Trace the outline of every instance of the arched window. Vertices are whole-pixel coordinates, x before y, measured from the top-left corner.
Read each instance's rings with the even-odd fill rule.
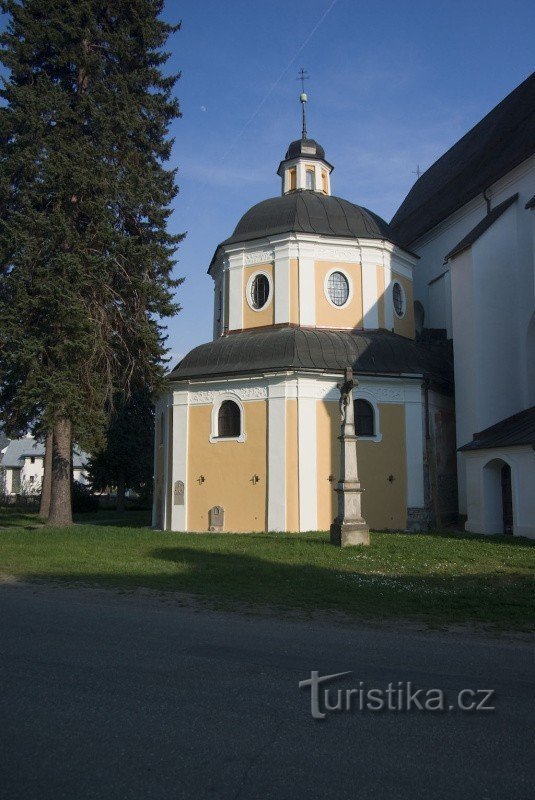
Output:
[[[368,401],[361,399],[356,399],[354,403],[355,429],[357,436],[369,436],[371,437],[375,435],[374,412],[373,406]]]
[[[241,414],[238,404],[230,400],[225,400],[221,405],[218,412],[218,438],[230,438],[239,437],[241,433]]]

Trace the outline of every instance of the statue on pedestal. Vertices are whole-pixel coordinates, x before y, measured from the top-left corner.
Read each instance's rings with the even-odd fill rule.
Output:
[[[353,378],[352,368],[345,368],[343,383],[336,385],[340,392],[341,436],[338,437],[341,444],[340,478],[335,490],[338,495],[338,514],[331,526],[330,531],[331,543],[339,546],[366,545],[370,543],[369,529],[361,514],[361,495],[362,491],[358,477],[356,444],[357,440],[354,423],[353,389],[358,384]]]

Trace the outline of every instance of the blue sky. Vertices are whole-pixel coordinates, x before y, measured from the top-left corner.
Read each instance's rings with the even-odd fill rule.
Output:
[[[531,0],[446,0],[442,2],[413,0],[363,2],[347,0],[168,0],[164,16],[171,21],[182,20],[182,30],[169,41],[169,69],[183,71],[176,88],[184,116],[172,126],[176,138],[172,164],[179,167],[179,191],[171,224],[174,232],[188,231],[177,255],[176,275],[187,278],[177,293],[184,310],[167,324],[173,363],[195,345],[211,339],[213,288],[206,271],[216,245],[231,234],[241,215],[253,204],[280,192],[276,169],[290,141],[300,135],[299,85],[295,78],[300,67],[308,70],[308,132],[324,146],[328,160],[336,167],[331,180],[333,193],[365,206],[389,220],[415,180],[416,164],[425,169],[533,70],[535,3]]]

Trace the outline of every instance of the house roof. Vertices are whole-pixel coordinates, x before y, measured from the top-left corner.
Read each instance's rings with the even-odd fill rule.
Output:
[[[212,260],[212,265],[221,246],[264,238],[271,235],[293,232],[315,234],[330,237],[386,240],[399,245],[398,239],[384,219],[365,208],[338,197],[309,190],[296,190],[283,195],[265,200],[255,205],[244,214],[238,223],[232,235],[220,244]]]
[[[439,159],[417,180],[391,221],[392,231],[406,248],[422,235],[486,189],[535,152],[535,73],[533,73]]]
[[[535,446],[535,405],[507,418],[475,434],[472,441],[459,448],[460,451],[470,451],[482,449],[490,449],[510,446],[529,445]]]
[[[0,463],[3,467],[14,468],[21,467],[25,457],[44,457],[45,449],[44,444],[35,440],[31,437],[25,437],[23,438],[10,441],[4,453]],[[73,467],[80,468],[84,467],[90,457],[83,452],[75,448],[73,456]]]
[[[484,219],[479,222],[445,257],[445,261],[459,254],[476,242],[485,231],[489,229],[492,225],[518,198],[518,193],[504,201],[489,212]]]
[[[175,368],[169,375],[169,380],[175,380],[243,374],[261,374],[283,370],[299,370],[341,373],[350,365],[356,374],[421,375],[450,384],[453,382],[453,360],[450,343],[422,343],[386,331],[332,330],[291,327],[287,326],[259,331],[247,331],[228,335],[193,349]]]

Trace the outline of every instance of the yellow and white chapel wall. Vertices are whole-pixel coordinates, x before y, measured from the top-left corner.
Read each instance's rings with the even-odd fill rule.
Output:
[[[327,242],[320,237],[291,234],[261,243],[227,246],[225,255],[219,258],[212,272],[214,279],[214,339],[225,333],[286,324],[333,329],[387,329],[409,338],[415,337],[413,300],[412,269],[416,259],[388,243],[368,240],[356,244],[354,240]],[[269,300],[260,308],[255,308],[251,294],[255,277],[264,275],[269,284]],[[340,273],[347,289],[347,298],[339,306],[331,299],[329,280],[336,273]],[[394,289],[398,300],[394,303]]]
[[[208,531],[210,509],[220,505],[224,510],[226,532],[327,530],[336,514],[335,486],[339,476],[339,415],[337,377],[285,376],[201,383],[176,389],[160,402],[157,413],[154,526],[176,531]],[[372,528],[405,529],[408,508],[424,508],[423,454],[424,450],[424,412],[421,387],[417,381],[400,382],[394,379],[362,378],[354,396],[371,402],[375,416],[374,436],[358,442],[360,480],[364,489],[363,506],[365,518]],[[217,439],[216,422],[219,407],[226,398],[235,401],[242,411],[241,435],[233,440]]]

